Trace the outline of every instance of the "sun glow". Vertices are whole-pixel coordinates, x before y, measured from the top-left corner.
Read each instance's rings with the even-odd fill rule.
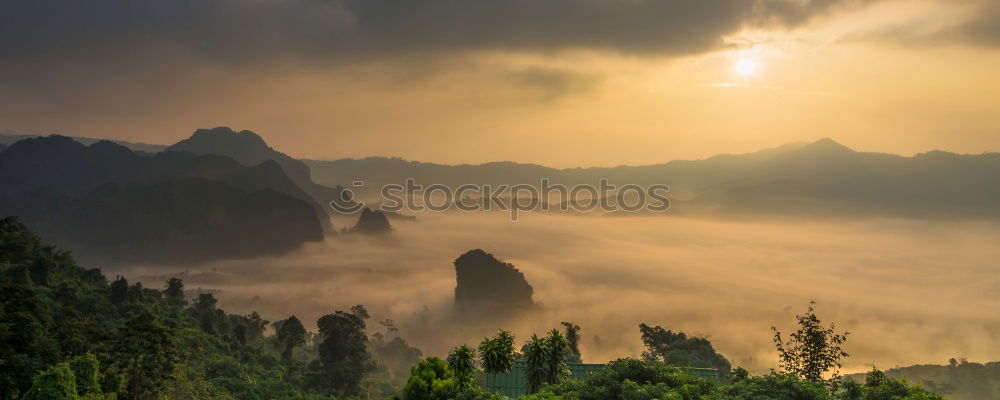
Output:
[[[734,64],[733,68],[735,73],[741,78],[748,78],[754,76],[758,70],[758,66],[757,62],[751,59],[740,59]]]

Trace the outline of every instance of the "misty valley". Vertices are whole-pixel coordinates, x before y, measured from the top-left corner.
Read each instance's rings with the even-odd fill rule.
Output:
[[[169,147],[63,136],[0,136],[0,268],[2,275],[0,394],[5,399],[128,399],[177,398],[290,399],[365,398],[426,399],[551,399],[990,399],[1000,395],[1000,320],[996,313],[1000,279],[994,272],[1000,255],[1000,155],[930,152],[908,157],[855,151],[830,139],[786,145],[751,153],[636,167],[560,169],[511,162],[454,166],[383,158],[301,161],[274,149],[258,134],[221,127],[200,130]],[[379,210],[379,187],[408,180],[437,184],[442,191],[465,185],[527,185],[546,179],[560,185],[586,185],[601,180],[639,185],[669,184],[670,208],[661,212],[603,209],[525,210],[514,220],[507,210],[469,212],[451,204],[440,211]],[[596,203],[617,196],[612,191],[585,199]]]

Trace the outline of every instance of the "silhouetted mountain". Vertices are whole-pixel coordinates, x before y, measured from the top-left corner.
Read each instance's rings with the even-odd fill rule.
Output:
[[[309,168],[303,163],[271,148],[260,136],[248,130],[237,132],[227,127],[218,127],[210,129],[197,129],[192,136],[166,148],[165,151],[184,151],[199,154],[214,154],[227,156],[246,166],[254,166],[270,160],[279,164],[288,176],[295,182],[308,181],[310,173]]]
[[[210,129],[199,129],[189,138],[167,147],[165,151],[183,151],[201,155],[208,154],[227,156],[246,166],[255,166],[270,160],[279,165],[287,176],[310,197],[312,201],[325,216],[333,210],[328,205],[331,201],[340,198],[343,188],[337,183],[330,187],[317,184],[312,181],[310,169],[305,163],[273,149],[259,135],[247,130],[237,132],[227,127],[218,127]]]
[[[317,241],[323,238],[322,224],[313,206],[298,197],[306,197],[274,162],[249,168],[223,156],[200,156],[188,153],[166,152],[151,157],[139,156],[125,147],[105,140],[86,146],[67,137],[51,136],[18,141],[0,154],[0,207],[6,215],[18,215],[23,222],[49,240],[72,250],[85,260],[111,263],[132,262],[168,263],[277,254],[291,250],[307,241]]]
[[[153,154],[161,151],[167,147],[163,145],[142,143],[117,140],[109,140],[112,142],[126,147],[135,152],[145,154]],[[24,139],[41,137],[47,135],[25,134],[2,134],[0,137],[0,147],[11,144]],[[85,145],[90,145],[108,139],[103,139],[74,136],[69,136],[74,140]]]
[[[0,152],[4,151],[7,147],[7,145],[5,144],[0,144]]]
[[[370,235],[376,235],[388,233],[392,230],[392,228],[386,216],[382,211],[378,210],[373,211],[366,207],[362,211],[356,224],[350,231]]]
[[[704,190],[698,200],[704,204],[714,205],[723,211],[768,214],[897,216],[910,217],[1000,217],[1000,165],[1000,154],[962,155],[938,151],[908,157],[879,153],[855,152],[830,140],[825,139],[791,152],[773,157],[747,169],[723,185]]]
[[[472,315],[500,315],[536,307],[533,298],[533,289],[522,273],[509,263],[505,263],[480,249],[476,249],[463,254],[454,261],[456,273],[455,306],[458,311]]]
[[[749,154],[716,156],[703,160],[670,162],[656,165],[561,169],[509,162],[454,166],[408,161],[396,158],[347,159],[334,161],[307,161],[319,182],[364,180],[366,188],[378,188],[387,183],[399,184],[409,177],[424,185],[440,183],[454,187],[464,184],[529,184],[538,186],[542,179],[569,186],[581,184],[596,185],[604,177],[613,184],[670,185],[671,213],[724,213],[778,215],[945,217],[1000,218],[1000,157],[998,153],[966,155],[935,151],[908,157],[879,153],[857,152],[828,138],[808,144],[794,143]]]

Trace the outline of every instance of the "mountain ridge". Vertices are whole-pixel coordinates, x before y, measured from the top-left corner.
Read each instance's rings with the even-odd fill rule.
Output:
[[[123,146],[104,140],[86,146],[68,137],[55,135],[18,141],[0,154],[0,207],[5,213],[19,216],[25,223],[53,242],[73,250],[85,260],[109,264],[136,262],[152,263],[197,262],[223,258],[240,258],[280,254],[293,250],[305,242],[323,240],[323,227],[312,206],[304,198],[309,198],[272,162],[246,168],[228,157],[177,152],[162,152],[151,156],[138,154]]]

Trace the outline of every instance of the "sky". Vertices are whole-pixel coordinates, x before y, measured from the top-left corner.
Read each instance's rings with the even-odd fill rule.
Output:
[[[857,150],[910,154],[936,149],[972,154],[1000,149],[1000,2],[992,0],[465,0],[103,0],[99,1],[41,0],[6,4],[0,10],[0,130],[11,133],[59,133],[170,145],[198,129],[222,125],[259,132],[273,147],[299,158],[329,159],[381,155],[452,164],[507,160],[561,167],[635,165],[753,151],[790,142],[830,137]]]

